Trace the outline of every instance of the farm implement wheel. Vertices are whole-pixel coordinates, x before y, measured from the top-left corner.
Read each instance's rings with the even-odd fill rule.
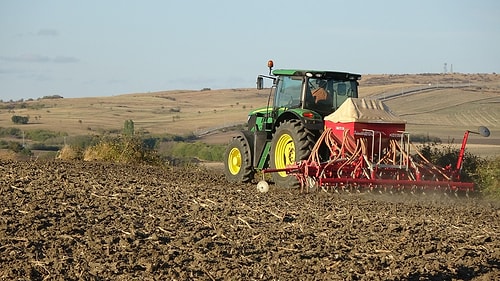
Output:
[[[247,144],[243,137],[239,136],[233,138],[231,142],[226,149],[224,156],[224,172],[226,177],[229,182],[248,182],[252,180],[254,175],[254,171],[251,164],[251,154],[250,149]]]
[[[270,154],[270,168],[275,169],[283,169],[296,162],[307,159],[314,144],[313,134],[308,130],[304,126],[299,120],[289,120],[280,124],[273,137]],[[273,173],[273,180],[278,186],[287,187],[299,187],[300,184],[296,177],[291,175],[289,177],[286,172],[282,171],[282,172]]]

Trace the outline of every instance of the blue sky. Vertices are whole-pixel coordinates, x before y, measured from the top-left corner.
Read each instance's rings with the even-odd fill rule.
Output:
[[[457,73],[500,73],[500,1],[492,0],[349,1],[326,0],[312,1],[247,1],[225,0],[213,1],[131,0],[83,1],[59,0],[0,0],[0,99],[5,101],[39,97],[56,94],[66,97],[105,96],[129,93],[179,89],[199,90],[206,87],[214,89],[255,87],[255,77],[267,71],[267,59],[273,59],[277,68],[299,68],[347,71],[365,74],[439,73],[444,71],[444,62]]]

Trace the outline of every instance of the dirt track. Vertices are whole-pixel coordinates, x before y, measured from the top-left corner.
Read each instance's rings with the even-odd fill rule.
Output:
[[[142,167],[113,164],[74,162],[0,162],[0,280],[297,280],[500,280],[500,207],[476,200],[443,200],[435,197],[415,198],[404,196],[340,195],[322,192],[299,194],[298,190],[271,189],[269,193],[258,194],[254,185],[228,186],[220,172],[198,168],[172,168]]]

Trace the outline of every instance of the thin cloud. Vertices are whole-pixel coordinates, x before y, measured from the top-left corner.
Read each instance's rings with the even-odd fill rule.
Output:
[[[78,59],[74,57],[64,56],[59,56],[51,57],[43,55],[35,54],[22,54],[24,55],[14,56],[0,56],[0,61],[8,62],[21,63],[75,63],[79,61]]]
[[[15,74],[13,75],[21,74],[25,73],[25,71],[21,69],[13,68],[0,68],[0,75],[10,75]]]
[[[106,82],[109,84],[123,84],[127,82],[127,80],[123,79],[111,79]]]
[[[52,37],[59,36],[59,32],[55,29],[50,29],[46,28],[44,29],[40,29],[36,34],[39,36],[50,36]]]
[[[1,55],[0,60],[7,62],[13,62],[30,63],[34,63],[32,62],[39,63],[43,63],[50,62],[50,58],[46,56],[35,54],[22,54],[24,55],[14,56],[2,56]]]
[[[57,56],[52,59],[52,61],[55,63],[75,63],[79,61],[78,59],[74,57],[61,56]]]

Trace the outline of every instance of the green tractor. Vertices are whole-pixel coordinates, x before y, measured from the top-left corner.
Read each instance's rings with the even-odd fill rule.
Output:
[[[241,131],[231,141],[226,149],[224,156],[224,172],[228,182],[248,182],[254,179],[255,172],[264,169],[282,169],[291,164],[308,158],[313,147],[324,128],[323,118],[333,112],[348,98],[358,98],[358,81],[362,75],[343,72],[282,69],[272,70],[274,62],[268,61],[269,75],[259,75],[257,79],[257,89],[264,89],[264,79],[272,79],[272,85],[267,106],[249,112],[248,125],[248,130]],[[272,173],[272,179],[277,186],[286,187],[298,187],[299,183],[295,177],[287,176],[286,172]]]

